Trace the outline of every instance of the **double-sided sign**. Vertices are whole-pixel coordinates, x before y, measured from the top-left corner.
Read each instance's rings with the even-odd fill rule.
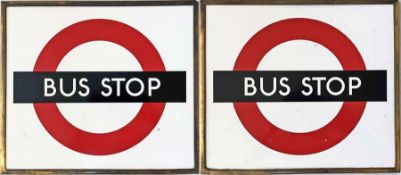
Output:
[[[230,5],[230,1],[212,1],[203,2],[200,13],[196,1],[130,2],[3,2],[3,52],[5,103],[3,120],[5,124],[0,147],[0,171],[8,173],[29,173],[33,172],[60,173],[222,173],[313,172],[377,172],[400,171],[399,147],[398,80],[397,51],[393,4],[380,4],[346,6],[337,4],[304,6],[289,4],[278,6],[257,1],[257,5]],[[200,30],[198,34],[198,12],[202,18]]]

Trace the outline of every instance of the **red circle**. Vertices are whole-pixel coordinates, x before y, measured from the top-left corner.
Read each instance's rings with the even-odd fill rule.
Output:
[[[108,133],[92,133],[84,131],[74,126],[63,117],[58,108],[56,103],[33,103],[35,110],[42,124],[52,137],[65,146],[80,153],[95,155],[106,155],[121,152],[130,148],[142,141],[151,132],[158,122],[164,110],[165,103],[144,103],[135,118],[122,128]],[[46,45],[41,52],[34,66],[34,72],[55,72],[61,61],[67,53],[79,45],[92,41],[108,41],[119,45],[125,48],[138,59],[138,61],[144,71],[166,71],[163,62],[158,52],[151,42],[142,34],[138,31],[130,26],[120,22],[103,19],[93,19],[79,22],[67,27],[55,35]]]
[[[264,145],[279,152],[290,154],[301,155],[317,153],[330,148],[337,144],[347,137],[356,126],[363,114],[367,102],[344,102],[340,110],[333,120],[321,128],[310,132],[300,133],[296,133],[283,130],[279,128],[266,119],[257,106],[256,102],[235,102],[234,105],[235,110],[242,124],[254,138]],[[234,71],[255,71],[263,58],[271,49],[280,44],[292,40],[307,40],[321,44],[332,52],[336,56],[344,70],[366,70],[363,59],[356,47],[348,37],[333,26],[320,21],[310,19],[298,18],[294,18],[276,22],[267,26],[254,35],[246,44],[241,51],[237,59],[234,67]]]

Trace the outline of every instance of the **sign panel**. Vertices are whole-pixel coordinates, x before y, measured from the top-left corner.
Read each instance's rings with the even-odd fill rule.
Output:
[[[318,172],[399,171],[398,108],[397,82],[398,74],[395,40],[394,4],[380,4],[358,5],[343,4],[297,5],[291,4],[271,5],[260,3],[245,2],[233,5],[226,1],[208,1],[203,6],[205,33],[206,110],[205,115],[205,172],[238,172],[252,170],[251,172]]]
[[[3,19],[6,33],[3,35],[6,39],[4,43],[6,67],[6,121],[5,125],[6,139],[6,169],[10,172],[24,172],[24,170],[41,170],[63,173],[107,170],[115,172],[164,173],[170,172],[181,173],[196,172],[197,163],[195,99],[194,94],[194,72],[195,64],[196,5],[194,1],[178,2],[168,1],[160,4],[150,2],[94,2],[90,3],[78,2],[67,2],[64,6],[54,2],[33,3],[27,4],[16,2],[5,3]]]

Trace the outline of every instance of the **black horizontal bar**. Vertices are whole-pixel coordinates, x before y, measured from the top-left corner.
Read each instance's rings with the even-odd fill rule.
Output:
[[[302,102],[325,101],[387,101],[387,80],[386,71],[382,70],[373,71],[215,71],[213,75],[213,96],[214,102]],[[274,81],[276,81],[276,91],[274,91]],[[334,77],[333,81],[328,81]],[[356,88],[359,82],[360,86]],[[320,80],[320,88],[318,84]],[[343,91],[340,90],[343,86]],[[320,94],[317,90],[320,89]]]
[[[14,72],[14,103],[30,103],[34,102],[39,103],[55,102],[74,103],[85,103],[90,102],[94,103],[101,102],[186,102],[186,73],[181,71],[175,72]],[[70,96],[69,95],[71,92],[76,92]],[[75,80],[75,91],[73,89]],[[157,87],[159,83],[160,87]]]

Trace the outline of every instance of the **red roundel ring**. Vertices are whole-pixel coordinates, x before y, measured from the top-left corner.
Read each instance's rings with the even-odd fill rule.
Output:
[[[256,102],[235,102],[234,105],[235,110],[241,122],[248,132],[258,141],[264,145],[276,151],[289,154],[301,155],[317,153],[328,149],[337,144],[347,137],[356,126],[363,114],[367,102],[344,102],[340,110],[333,120],[321,128],[313,131],[302,133],[296,133],[283,130],[276,126],[266,119],[259,109]],[[274,47],[282,43],[293,40],[307,40],[321,44],[332,52],[337,58],[344,70],[357,70],[361,71],[366,69],[363,59],[356,47],[348,37],[337,29],[330,25],[320,21],[310,19],[298,18],[294,18],[276,22],[267,26],[254,35],[246,44],[241,51],[234,66],[234,71],[255,71],[263,57]]]
[[[37,115],[43,126],[52,137],[65,146],[78,152],[93,155],[106,155],[121,152],[134,146],[143,140],[151,132],[158,122],[165,108],[165,103],[144,103],[135,118],[122,128],[108,133],[92,133],[84,131],[74,126],[64,118],[58,108],[56,103],[33,103]],[[55,35],[46,45],[41,52],[34,66],[34,72],[55,72],[59,64],[66,54],[76,47],[84,43],[95,41],[108,41],[119,45],[125,48],[138,59],[143,71],[165,71],[164,64],[158,52],[151,42],[142,34],[138,31],[130,26],[123,23],[111,20],[101,19],[93,19],[79,22],[67,27]]]

